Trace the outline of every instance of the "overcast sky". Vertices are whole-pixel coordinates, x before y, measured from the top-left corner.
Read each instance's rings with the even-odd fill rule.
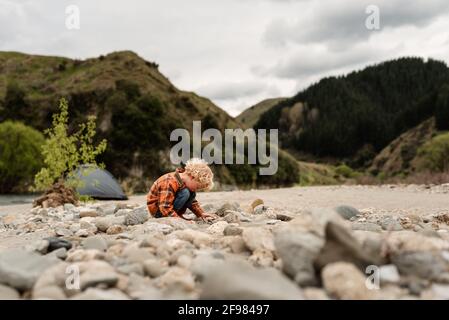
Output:
[[[161,70],[179,89],[193,91],[210,99],[234,116],[246,108],[266,98],[292,95],[324,76],[341,74],[374,63],[401,56],[414,56],[431,57],[449,62],[449,1],[445,0],[199,0],[89,0],[38,0],[0,0],[0,50],[81,58],[94,57],[118,50],[131,50],[148,60],[158,62]],[[67,5],[77,5],[80,11],[80,30],[71,30],[66,27]],[[380,30],[368,30],[365,21],[373,16],[365,11],[370,4],[379,7]]]

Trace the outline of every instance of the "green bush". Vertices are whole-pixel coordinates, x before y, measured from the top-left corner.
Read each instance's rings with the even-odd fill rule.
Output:
[[[132,101],[138,98],[141,94],[139,84],[129,80],[123,79],[116,81],[116,88],[117,90],[125,92],[126,95],[129,101]]]
[[[80,181],[73,176],[76,168],[83,164],[97,165],[95,158],[106,150],[106,140],[102,140],[96,147],[93,141],[96,131],[95,117],[88,117],[88,122],[80,125],[78,131],[71,135],[68,134],[68,104],[65,99],[61,99],[59,107],[61,113],[53,115],[53,126],[45,131],[47,138],[42,148],[42,153],[45,165],[35,176],[35,186],[32,191],[42,191],[48,189],[55,183],[61,181],[67,183],[69,187],[76,187]]]
[[[444,172],[449,170],[449,132],[444,134],[438,135],[433,138],[418,149],[418,166],[420,169],[429,170],[435,172]]]
[[[260,165],[258,165],[257,172],[257,184],[260,185],[277,186],[275,187],[287,186],[291,186],[296,184],[300,182],[300,174],[297,161],[292,157],[286,153],[280,151],[278,155],[278,168],[277,172],[273,175],[259,175],[259,171]],[[267,167],[265,165],[261,167]]]
[[[38,131],[19,122],[7,121],[0,124],[0,193],[24,192],[32,182],[34,176],[43,165],[43,160],[40,149],[44,142],[44,136]]]
[[[346,178],[351,178],[355,176],[355,172],[348,166],[344,164],[337,166],[335,169],[336,174],[340,175]]]
[[[4,100],[3,104],[4,104],[3,110],[1,110],[0,117],[0,121],[5,120],[17,120],[27,122],[26,120],[29,120],[31,116],[29,106],[26,100],[26,95],[23,89],[18,83],[14,82],[10,82],[7,86]]]

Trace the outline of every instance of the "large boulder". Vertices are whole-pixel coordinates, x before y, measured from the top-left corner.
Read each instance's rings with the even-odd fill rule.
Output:
[[[8,285],[16,289],[23,291],[31,289],[38,278],[46,269],[59,262],[58,258],[50,256],[43,256],[35,252],[31,252],[21,249],[11,249],[0,253],[0,284]]]
[[[264,299],[293,300],[304,299],[299,287],[288,279],[282,273],[275,269],[256,269],[246,262],[242,261],[227,261],[222,263],[216,264],[214,268],[210,268],[204,277],[200,299]]]

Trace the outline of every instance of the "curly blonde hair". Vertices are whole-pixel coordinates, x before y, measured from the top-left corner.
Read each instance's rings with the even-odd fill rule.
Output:
[[[186,173],[199,183],[199,190],[208,190],[212,189],[214,184],[213,179],[214,176],[212,171],[205,160],[197,158],[192,158],[186,162],[185,171]]]

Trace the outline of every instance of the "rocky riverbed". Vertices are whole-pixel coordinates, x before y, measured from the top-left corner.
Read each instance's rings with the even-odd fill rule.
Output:
[[[449,210],[445,209],[447,186],[421,186],[347,187],[301,188],[255,191],[227,195],[227,201],[218,201],[226,197],[214,192],[203,201],[206,211],[217,214],[218,219],[210,223],[172,218],[156,219],[149,217],[141,198],[125,202],[101,202],[79,206],[69,204],[55,208],[37,208],[11,213],[4,212],[0,220],[0,299],[449,299]],[[382,195],[387,203],[365,201],[366,207],[356,202],[346,201],[330,206],[327,196],[333,192],[353,194],[362,193],[368,198]],[[314,197],[324,199],[320,208],[306,195],[314,191]],[[428,204],[409,206],[417,199],[428,199]],[[396,207],[388,196],[396,192],[398,201]]]

